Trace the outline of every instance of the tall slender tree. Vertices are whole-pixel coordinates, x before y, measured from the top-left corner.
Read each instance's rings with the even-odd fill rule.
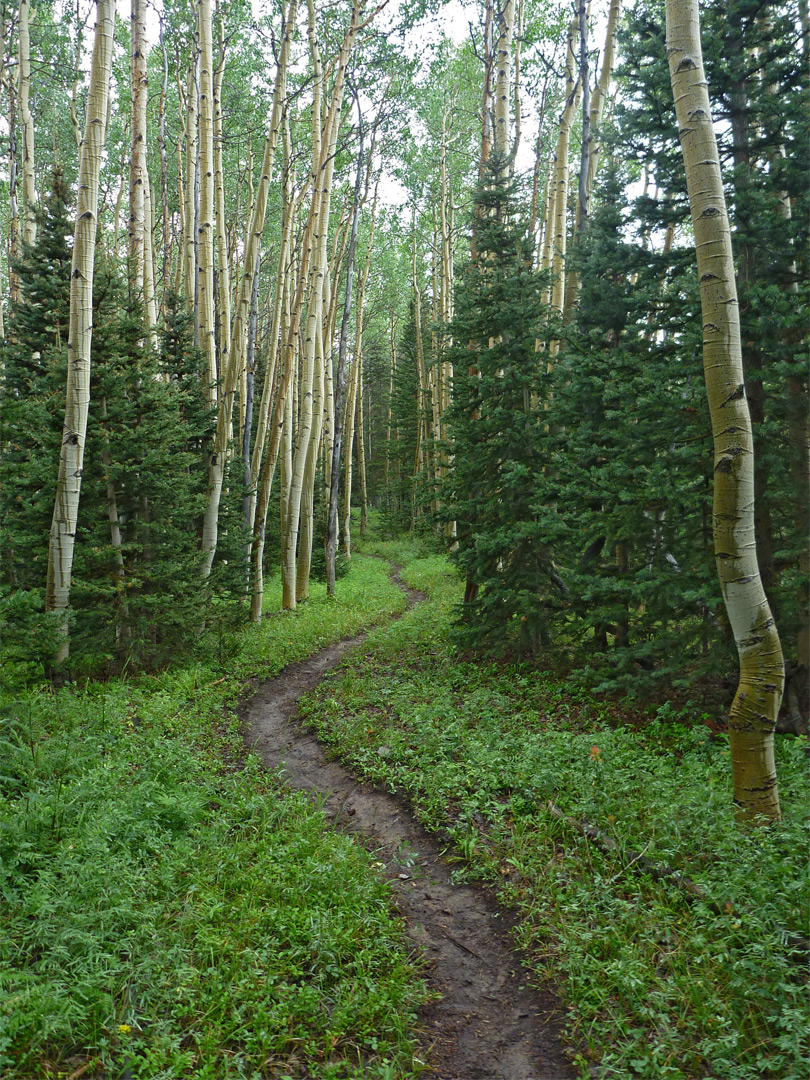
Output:
[[[784,685],[784,665],[778,633],[762,584],[756,553],[754,506],[754,452],[750,413],[746,399],[733,253],[719,157],[703,63],[697,0],[666,0],[667,51],[694,232],[704,331],[704,366],[714,442],[714,546],[719,580],[740,657],[740,681],[730,712],[729,725],[735,800],[743,821],[776,820],[780,815],[773,745],[773,736]]]

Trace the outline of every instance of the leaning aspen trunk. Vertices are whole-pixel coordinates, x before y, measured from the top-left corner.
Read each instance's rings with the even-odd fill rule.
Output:
[[[22,180],[24,215],[23,224],[23,239],[27,245],[33,245],[36,239],[36,222],[35,211],[37,200],[35,177],[34,126],[29,101],[31,79],[30,62],[30,35],[29,30],[30,0],[20,0],[18,12],[18,44],[19,64],[18,79],[19,109],[22,139]]]
[[[728,716],[734,795],[740,820],[752,822],[773,821],[780,817],[774,754],[774,729],[784,686],[784,667],[780,642],[760,578],[754,535],[754,458],[750,416],[745,393],[734,262],[719,159],[703,65],[697,0],[666,0],[667,51],[694,231],[704,331],[704,368],[714,441],[713,533],[718,576],[740,659],[740,682]]]
[[[114,0],[98,0],[85,133],[79,149],[78,189],[71,273],[68,357],[65,417],[54,511],[50,535],[46,600],[46,609],[58,618],[59,642],[52,659],[52,667],[57,671],[65,664],[69,650],[69,629],[68,616],[74,551],[80,496],[90,391],[93,283],[100,171],[105,140],[113,46]]]

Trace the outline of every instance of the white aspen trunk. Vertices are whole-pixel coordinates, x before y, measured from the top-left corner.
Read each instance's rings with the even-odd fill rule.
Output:
[[[281,411],[282,430],[279,450],[280,488],[280,518],[279,523],[280,535],[284,535],[288,516],[287,509],[288,505],[292,471],[293,438],[294,428],[294,407],[293,394],[289,386],[286,394]],[[297,377],[297,365],[292,375],[293,380]]]
[[[361,354],[358,358],[358,385],[356,426],[357,436],[357,447],[358,469],[360,485],[360,536],[365,536],[367,530],[368,508],[367,476],[366,465],[366,437],[364,417],[364,384]]]
[[[280,135],[287,122],[284,118],[287,70],[291,46],[295,31],[298,0],[290,0],[281,33],[281,45],[274,87],[273,100],[264,151],[261,173],[253,204],[250,223],[245,237],[243,263],[245,267],[254,267],[264,228],[269,190]],[[240,378],[245,365],[252,283],[251,273],[243,273],[240,280],[230,333],[234,367]],[[276,279],[276,304],[273,321],[276,334],[280,325],[282,290],[280,286],[280,276],[286,263],[292,225],[292,213],[288,213],[283,220],[279,272]],[[261,444],[257,462],[250,469],[255,477],[261,456],[266,425],[266,409],[262,408],[260,413],[257,437]],[[286,154],[286,167],[285,178],[289,178],[289,149]],[[271,338],[271,348],[276,348],[275,339]]]
[[[563,310],[565,282],[565,264],[567,241],[567,217],[569,174],[569,149],[573,119],[579,100],[580,86],[575,74],[576,66],[573,43],[578,21],[574,20],[569,26],[566,65],[566,98],[560,119],[554,169],[554,212],[552,246],[552,264],[553,280],[551,292],[551,305],[561,314]]]
[[[226,227],[224,181],[222,159],[222,124],[221,91],[225,62],[225,53],[220,23],[220,60],[214,73],[213,86],[213,147],[215,222],[215,240],[217,257],[216,290],[217,319],[215,323],[218,333],[216,341],[218,370],[222,379],[227,380],[231,353],[231,284]],[[240,409],[239,440],[244,428],[244,385],[245,365],[244,361],[237,372],[240,391]],[[252,292],[254,258],[250,272],[244,275],[249,291]],[[226,439],[230,439],[232,432],[232,422],[227,425]],[[223,410],[223,402],[220,396],[219,407]],[[230,406],[224,405],[232,414],[232,402]],[[227,444],[224,452],[227,457]]]
[[[106,134],[105,126],[113,50],[114,0],[97,0],[97,14],[85,132],[79,151],[78,189],[71,273],[68,360],[65,415],[54,511],[50,535],[46,597],[46,609],[55,613],[59,623],[59,642],[53,655],[52,666],[57,671],[65,665],[69,650],[69,626],[68,619],[75,540],[79,507],[90,390],[93,282],[98,206],[99,177]]]
[[[601,143],[601,128],[605,104],[608,93],[614,64],[616,36],[620,18],[622,0],[611,0],[600,71],[597,84],[592,95],[590,112],[588,146],[588,166],[587,181],[589,195],[593,190],[593,186],[598,168]]]
[[[582,128],[580,144],[580,166],[578,180],[577,200],[572,241],[576,242],[587,233],[590,198],[590,189],[588,183],[590,115],[590,96],[588,38],[588,17],[589,7],[584,0],[579,0],[578,17],[580,53],[579,62],[579,82],[582,105]],[[578,302],[580,284],[579,275],[573,268],[566,273],[565,293],[563,307],[563,320],[567,325]]]
[[[20,223],[18,199],[18,180],[19,168],[16,124],[17,102],[17,94],[13,75],[6,80],[6,87],[8,104],[9,174],[8,258],[9,301],[15,305],[19,298],[19,276],[13,267],[14,261],[18,259],[20,254]]]
[[[37,202],[35,174],[34,126],[29,104],[31,79],[30,62],[30,34],[29,30],[30,10],[30,0],[19,0],[18,19],[18,43],[19,73],[18,77],[19,107],[22,142],[22,185],[24,213],[23,218],[23,239],[26,244],[33,245],[36,239],[37,227],[35,213]]]
[[[341,541],[345,557],[351,560],[351,509],[353,474],[353,455],[356,429],[355,425],[359,382],[359,366],[360,360],[356,347],[350,375],[349,390],[346,405],[346,414],[344,423],[345,437],[344,478],[344,508]]]
[[[505,160],[510,156],[510,107],[512,56],[512,44],[515,14],[514,0],[506,0],[503,6],[496,16],[498,36],[495,59],[496,67],[494,114],[494,151]]]
[[[151,186],[147,169],[144,175],[144,205],[145,227],[144,260],[144,286],[145,320],[150,340],[153,348],[157,349],[157,338],[156,325],[158,321],[158,315],[155,294],[154,249],[154,222]]]
[[[184,124],[186,135],[185,158],[185,223],[183,272],[184,293],[188,310],[195,315],[195,337],[199,344],[196,320],[197,301],[197,216],[199,124],[199,99],[198,84],[199,56],[196,51],[190,63],[185,98],[185,106],[181,120]],[[205,389],[210,403],[215,401],[215,387],[209,386]]]
[[[489,159],[492,150],[494,131],[494,88],[493,84],[494,48],[494,0],[486,0],[483,34],[483,56],[484,70],[482,84],[482,107],[481,166]]]
[[[148,89],[145,16],[143,0],[131,0],[130,68],[132,109],[131,120],[131,141],[129,171],[129,209],[127,250],[129,265],[128,278],[131,290],[145,307],[145,248],[146,226],[145,214],[146,152],[146,112]]]
[[[269,336],[269,352],[251,460],[249,531],[253,532],[256,516],[256,482],[264,455],[271,410],[278,378],[280,343],[286,339],[286,328],[289,324],[289,316],[285,321],[284,314],[289,310],[290,292],[289,282],[293,272],[290,260],[291,236],[296,211],[299,203],[293,200],[289,179],[289,153],[286,151],[285,192],[282,216],[282,230]],[[289,151],[289,134],[287,130],[285,140]]]
[[[288,520],[282,546],[282,572],[283,608],[294,609],[296,602],[296,546],[305,464],[312,434],[312,396],[316,339],[323,308],[323,280],[328,268],[327,244],[335,155],[340,124],[347,63],[355,44],[359,26],[360,0],[354,0],[350,26],[343,40],[338,58],[334,84],[321,136],[320,109],[313,104],[313,201],[317,200],[317,226],[315,250],[313,258],[305,340],[305,360],[301,385],[300,420],[294,459]],[[316,87],[320,85],[320,62],[314,31],[314,1],[309,0],[311,50],[316,78]]]
[[[712,423],[714,450],[713,534],[718,577],[739,655],[741,679],[728,717],[735,802],[740,820],[756,824],[780,819],[774,752],[774,730],[784,687],[784,664],[778,634],[761,581],[755,543],[754,455],[751,422],[745,389],[734,263],[721,168],[703,65],[697,0],[666,0],[667,52],[694,231],[703,323],[704,371]]]
[[[314,495],[317,464],[323,430],[325,373],[325,359],[323,351],[323,311],[321,311],[321,324],[316,329],[314,368],[312,433],[310,438],[304,467],[296,573],[296,602],[299,603],[309,598],[309,586],[314,530]]]
[[[200,347],[211,388],[212,401],[218,400],[220,391],[216,385],[220,375],[216,345],[214,242],[215,238],[214,145],[213,61],[211,0],[197,0],[197,28],[200,54],[199,77],[199,219],[197,227],[197,303]],[[203,527],[203,554],[207,564],[211,530],[215,525],[208,510]]]

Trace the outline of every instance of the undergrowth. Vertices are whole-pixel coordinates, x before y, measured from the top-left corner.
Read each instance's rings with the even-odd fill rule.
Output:
[[[215,658],[149,677],[31,691],[0,699],[0,1069],[3,1078],[130,1077],[145,1080],[318,1077],[322,1080],[408,1077],[418,1070],[411,1034],[416,1007],[425,995],[399,923],[390,915],[388,887],[375,874],[365,849],[328,829],[320,811],[243,753],[236,705],[247,681],[276,675],[286,664],[403,609],[405,602],[382,561],[358,558],[331,602],[320,585],[296,612],[278,616],[278,586],[270,584],[262,627],[219,637]]]
[[[429,592],[432,598],[396,623],[382,628],[308,699],[304,710],[320,735],[367,780],[405,792],[424,824],[449,838],[460,878],[474,875],[493,884],[520,913],[520,942],[532,958],[537,978],[559,980],[582,1077],[664,1080],[802,1080],[807,1074],[808,788],[806,742],[786,735],[776,742],[784,822],[762,830],[742,830],[733,820],[728,741],[711,733],[700,716],[666,707],[645,715],[632,706],[609,705],[543,672],[504,664],[461,662],[447,645],[447,628],[461,588],[439,556],[411,561],[403,576],[409,585]],[[697,899],[669,877],[653,880],[650,863],[688,876],[703,894]],[[596,825],[608,839],[607,850],[581,835],[576,822]]]

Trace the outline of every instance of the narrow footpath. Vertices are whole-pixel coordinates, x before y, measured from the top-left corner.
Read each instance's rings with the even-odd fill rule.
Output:
[[[328,758],[315,736],[304,728],[298,716],[298,698],[315,688],[325,674],[365,640],[365,633],[322,650],[305,661],[288,666],[278,677],[261,685],[244,710],[246,745],[256,751],[267,768],[283,766],[288,785],[316,796],[334,825],[360,838],[374,854],[392,885],[396,905],[406,921],[410,938],[428,962],[426,977],[441,999],[423,1009],[420,1018],[425,1037],[421,1055],[431,1066],[424,1076],[442,1080],[571,1080],[576,1074],[563,1054],[559,1007],[553,997],[535,992],[528,984],[510,936],[510,915],[499,909],[489,891],[471,885],[454,885],[439,844],[416,822],[402,798],[360,784],[342,764]],[[407,589],[410,607],[424,599],[420,593]]]

